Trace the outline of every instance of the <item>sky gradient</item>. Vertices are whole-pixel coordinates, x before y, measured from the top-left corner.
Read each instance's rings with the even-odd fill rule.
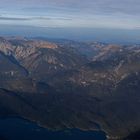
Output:
[[[73,28],[80,28],[97,29],[107,29],[132,30],[140,30],[140,0],[0,0],[0,22],[1,28],[4,24],[4,27],[7,26],[29,27],[40,28],[64,28],[68,29]]]

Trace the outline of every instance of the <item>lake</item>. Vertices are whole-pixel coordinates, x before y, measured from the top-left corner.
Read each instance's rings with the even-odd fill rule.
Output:
[[[0,121],[0,140],[105,140],[106,138],[105,133],[100,131],[82,131],[78,129],[69,129],[61,131],[51,131],[45,128],[43,128],[39,126],[35,123],[28,121],[24,119],[16,118],[1,118]]]

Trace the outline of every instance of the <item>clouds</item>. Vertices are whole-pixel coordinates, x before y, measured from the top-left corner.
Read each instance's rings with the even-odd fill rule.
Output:
[[[40,20],[45,20],[43,21],[47,20],[45,21],[52,20],[73,20],[69,18],[58,17],[54,18],[42,17],[14,17],[10,16],[12,17],[8,16],[10,17],[6,16],[0,16],[0,20],[1,20],[5,21],[3,20],[8,21],[27,21]]]
[[[65,10],[66,11],[72,9],[78,10],[86,12],[96,13],[100,13],[109,14],[118,12],[126,14],[139,14],[140,12],[140,1],[138,0],[85,0],[87,1],[81,0],[29,0],[31,1],[27,0],[1,0],[0,3],[1,7],[8,8],[12,8],[12,7],[16,9],[16,8],[20,9],[25,8],[41,8],[45,7],[47,8],[49,7],[53,9],[54,8],[61,10]]]
[[[6,17],[0,16],[0,20],[7,21],[23,21],[32,20],[30,18],[26,18],[14,17]]]
[[[72,26],[78,27],[76,26],[98,27],[98,26],[119,28],[121,27],[126,28],[132,28],[139,27],[140,25],[140,1],[138,0],[83,0],[29,0],[1,0],[0,3],[1,7],[0,8],[0,12],[4,16],[0,17],[0,22],[3,21],[15,21],[17,25],[18,24],[30,24],[41,26],[63,26],[67,27]],[[24,21],[23,23],[20,21]]]

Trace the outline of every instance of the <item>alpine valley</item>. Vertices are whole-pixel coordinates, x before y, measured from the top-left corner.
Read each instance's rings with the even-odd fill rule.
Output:
[[[139,110],[140,106],[140,45],[135,44],[133,45],[121,45],[109,44],[98,42],[81,42],[69,40],[59,39],[33,38],[11,37],[1,37],[0,40],[0,117],[8,117],[12,116],[23,118],[35,122],[41,126],[52,130],[75,129],[75,128],[86,131],[95,130],[100,130],[105,132],[108,139],[124,139],[131,140],[134,134],[140,133],[140,114]]]

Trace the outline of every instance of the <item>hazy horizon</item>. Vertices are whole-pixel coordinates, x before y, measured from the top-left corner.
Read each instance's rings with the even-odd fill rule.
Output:
[[[126,44],[140,44],[140,40],[139,36],[140,34],[140,30],[135,30],[129,29],[131,30],[125,29],[120,29],[102,28],[54,28],[38,27],[38,28],[31,26],[14,26],[2,25],[4,26],[0,27],[0,36],[13,36],[32,37],[41,37],[53,39],[66,39],[78,41],[94,41],[107,43]]]
[[[79,40],[91,40],[107,42],[122,43],[140,43],[140,1],[138,0],[93,0],[85,0],[87,1],[73,0],[29,0],[31,1],[25,0],[20,1],[18,0],[1,0],[0,3],[0,35],[17,36],[15,35],[26,36],[31,36],[35,37],[37,36],[53,38],[61,38]]]

